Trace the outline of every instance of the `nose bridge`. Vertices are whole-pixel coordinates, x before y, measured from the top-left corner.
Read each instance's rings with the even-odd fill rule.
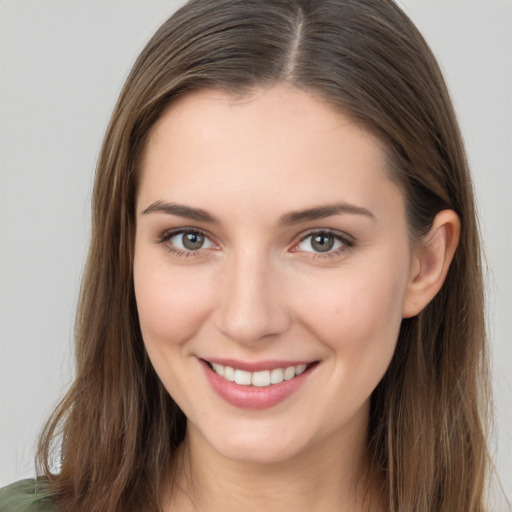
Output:
[[[227,261],[223,270],[224,278],[218,306],[217,327],[223,334],[240,343],[249,344],[283,332],[288,328],[289,320],[282,294],[278,291],[277,268],[268,254],[261,250],[252,250],[248,247],[235,251]]]

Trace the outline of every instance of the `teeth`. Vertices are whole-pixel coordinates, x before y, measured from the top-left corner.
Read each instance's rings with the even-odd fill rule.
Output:
[[[283,373],[283,369],[279,368],[275,369],[273,369],[270,373],[270,380],[271,384],[276,384],[281,382],[284,380]]]
[[[252,376],[251,372],[250,372],[237,369],[235,371],[235,383],[242,385],[251,385],[252,377]]]
[[[284,380],[289,380],[295,377],[295,367],[291,366],[292,367],[287,367],[284,371]]]
[[[301,375],[307,368],[307,364],[301,364],[296,366],[292,366],[284,368],[278,368],[271,370],[267,370],[252,372],[241,370],[215,363],[211,363],[213,370],[220,376],[228,381],[247,386],[251,385],[257,387],[266,387],[274,384],[278,384],[286,380],[290,380],[297,376]]]
[[[225,368],[224,366],[218,364],[212,363],[213,368],[216,373],[221,376],[224,376]]]
[[[307,366],[307,364],[302,364],[295,367],[295,375],[297,376],[301,374],[306,370]]]
[[[261,371],[252,373],[252,375],[251,382],[253,386],[262,387],[269,386],[271,382],[270,373],[270,371],[266,370],[265,371]]]
[[[222,376],[227,380],[231,382],[235,382],[235,370],[231,367],[226,366],[225,368],[224,366],[224,375],[221,374],[223,373],[217,373]],[[218,366],[222,368],[222,365],[218,365]],[[216,371],[215,368],[213,369]]]

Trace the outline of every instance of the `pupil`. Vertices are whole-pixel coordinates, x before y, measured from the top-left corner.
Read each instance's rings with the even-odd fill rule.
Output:
[[[313,248],[318,252],[326,252],[332,249],[334,242],[334,237],[327,235],[317,235],[312,238],[311,244]]]
[[[200,249],[204,242],[204,238],[201,234],[197,233],[187,233],[183,235],[183,245],[186,249],[191,250],[196,250]]]

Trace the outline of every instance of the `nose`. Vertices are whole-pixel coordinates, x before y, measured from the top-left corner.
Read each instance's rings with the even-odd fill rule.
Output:
[[[268,257],[247,253],[234,256],[226,261],[218,295],[218,302],[216,310],[216,327],[225,336],[241,344],[249,345],[272,339],[283,333],[289,328],[291,319],[287,309],[278,269],[273,266]]]

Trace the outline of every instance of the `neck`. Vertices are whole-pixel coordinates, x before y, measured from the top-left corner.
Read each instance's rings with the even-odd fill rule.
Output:
[[[296,512],[359,512],[367,510],[374,512],[384,510],[375,480],[370,474],[366,453],[367,438],[364,429],[355,436],[341,436],[338,432],[287,460],[262,464],[231,460],[222,456],[211,447],[193,425],[189,424],[186,438],[180,449],[175,473],[176,477],[168,509],[183,512],[218,512],[228,510],[242,510],[246,512],[281,512],[285,507]]]

